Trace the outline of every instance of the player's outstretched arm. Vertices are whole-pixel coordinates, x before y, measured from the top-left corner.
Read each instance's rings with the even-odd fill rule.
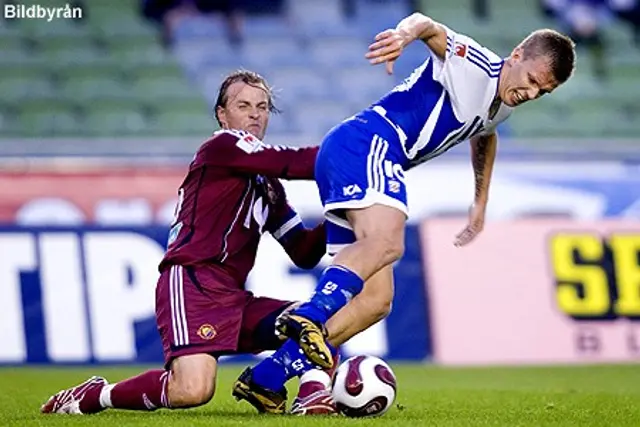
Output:
[[[243,135],[237,135],[232,132],[222,132],[208,141],[201,147],[195,160],[209,165],[231,169],[236,172],[252,175],[263,175],[267,177],[294,180],[310,180],[314,178],[316,156],[318,151],[318,147],[308,147],[300,148],[296,147],[272,146],[266,145],[256,138],[249,134]]]
[[[454,244],[457,246],[463,246],[471,242],[482,230],[484,226],[486,208],[488,201],[490,183],[497,150],[497,135],[495,132],[488,135],[480,135],[476,136],[471,139],[471,157],[475,179],[475,190],[474,203],[470,209],[468,226],[456,236]]]
[[[404,47],[416,40],[422,40],[429,48],[434,53],[441,59],[444,59],[447,47],[447,37],[446,30],[442,25],[430,18],[420,13],[415,13],[401,20],[395,29],[388,29],[376,35],[375,40],[369,47],[369,51],[365,56],[369,59],[371,64],[378,64],[386,62],[386,70],[391,75],[393,71],[393,65],[395,61],[400,55]]]

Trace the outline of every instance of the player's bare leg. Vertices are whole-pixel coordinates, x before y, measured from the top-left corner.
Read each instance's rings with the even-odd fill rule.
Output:
[[[386,266],[366,281],[362,292],[327,321],[328,340],[336,349],[355,335],[386,317],[390,311],[393,298],[393,266]],[[324,415],[338,413],[331,392],[331,386],[333,375],[339,363],[339,353],[334,353],[334,368],[330,370],[313,370],[306,373],[300,378],[300,385],[299,394],[293,402],[290,413],[297,415]]]
[[[350,339],[350,338],[386,317],[390,311],[393,298],[393,271],[392,266],[386,266],[366,281],[362,292],[327,321],[328,341],[336,348]],[[325,415],[338,413],[331,392],[331,384],[335,370],[340,362],[338,352],[333,354],[334,366],[331,370],[313,370],[306,373],[300,378],[300,386],[298,395],[293,402],[290,413],[296,415]]]
[[[171,407],[176,408],[187,408],[201,405],[209,402],[214,395],[217,369],[217,362],[215,358],[207,354],[196,354],[192,355],[182,356],[174,360],[171,366],[171,375],[169,379],[167,391],[168,401]]]
[[[217,363],[213,357],[207,354],[197,354],[178,357],[173,361],[170,371],[160,370],[151,370],[114,384],[108,384],[104,378],[94,377],[77,386],[60,392],[50,398],[41,408],[42,413],[90,414],[99,412],[107,408],[152,411],[162,407],[169,408],[185,408],[197,406],[207,403],[214,395]]]
[[[346,267],[366,281],[383,268],[400,259],[404,253],[404,240],[406,215],[398,209],[380,204],[376,204],[366,208],[350,210],[346,214],[349,222],[353,228],[357,241],[347,246],[334,257],[333,264]]]
[[[402,211],[388,206],[377,204],[366,208],[347,211],[347,218],[353,229],[357,240],[340,251],[335,258],[332,266],[326,269],[311,300],[289,313],[285,313],[277,319],[276,328],[277,332],[298,342],[305,355],[314,363],[326,369],[330,368],[333,364],[331,352],[325,341],[328,335],[324,325],[327,320],[348,303],[352,296],[357,295],[362,291],[365,281],[386,266],[390,265],[401,257],[404,251],[404,231],[406,216]],[[381,280],[381,285],[372,288],[373,297],[385,300],[384,296],[393,293],[393,281]],[[369,324],[371,320],[363,320],[361,324]]]

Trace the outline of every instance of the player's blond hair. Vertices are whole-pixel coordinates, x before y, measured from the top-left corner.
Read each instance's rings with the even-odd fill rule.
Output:
[[[572,74],[575,68],[575,60],[576,56],[575,49],[575,43],[567,36],[551,29],[540,29],[532,33],[523,40],[518,47],[522,47],[524,59],[545,55],[549,60],[551,72],[558,83],[564,83]]]

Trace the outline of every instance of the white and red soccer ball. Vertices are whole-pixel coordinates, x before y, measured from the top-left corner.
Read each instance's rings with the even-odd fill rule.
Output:
[[[352,357],[344,361],[337,369],[333,382],[332,394],[338,409],[341,413],[349,417],[366,417],[382,415],[389,410],[395,400],[396,394],[396,379],[392,370],[386,362],[374,356],[361,355]]]

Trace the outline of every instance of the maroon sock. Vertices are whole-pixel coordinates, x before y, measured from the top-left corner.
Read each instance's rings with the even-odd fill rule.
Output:
[[[167,394],[167,390],[170,372],[163,370],[150,370],[139,375],[117,383],[113,385],[105,386],[100,397],[100,402],[103,406],[108,407],[123,409],[152,411],[160,407],[168,408],[169,404]]]

